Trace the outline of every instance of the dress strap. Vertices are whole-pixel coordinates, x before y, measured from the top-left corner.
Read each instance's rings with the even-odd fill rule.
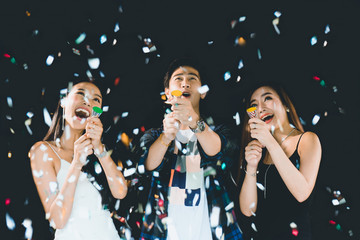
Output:
[[[62,159],[57,152],[57,150],[56,152],[54,148],[53,148],[51,144],[46,141],[45,141],[53,151],[57,156],[60,160]]]
[[[296,148],[296,152],[298,152],[298,148],[300,141],[302,137],[306,132],[303,132],[299,138]]]

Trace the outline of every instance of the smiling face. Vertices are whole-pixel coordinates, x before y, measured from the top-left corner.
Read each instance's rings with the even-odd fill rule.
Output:
[[[257,107],[257,116],[266,123],[273,125],[278,128],[280,123],[283,126],[287,126],[289,123],[285,107],[282,102],[277,92],[273,89],[271,87],[263,86],[254,91],[251,97],[250,102],[250,107]]]
[[[82,82],[73,86],[72,90],[70,92],[66,98],[62,106],[65,110],[65,117],[66,123],[70,125],[74,129],[84,129],[86,125],[86,118],[92,115],[92,108],[95,106],[101,108],[102,104],[102,96],[100,91],[98,87],[91,83],[87,82]]]
[[[201,82],[199,72],[195,69],[189,66],[184,66],[176,69],[170,77],[169,86],[168,88],[165,88],[165,94],[167,95],[168,99],[172,99],[171,92],[175,90],[179,90],[183,93],[182,97],[190,100],[194,108],[199,106],[200,97],[202,100],[206,94],[201,94],[198,92],[198,88],[201,87]]]

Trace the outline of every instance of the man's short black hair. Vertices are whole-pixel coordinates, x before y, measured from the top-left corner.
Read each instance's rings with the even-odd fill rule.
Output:
[[[172,75],[179,67],[183,67],[186,66],[191,67],[195,69],[199,72],[199,76],[202,84],[204,84],[205,79],[206,79],[204,70],[202,67],[195,59],[187,57],[182,57],[184,58],[177,58],[172,61],[169,66],[164,78],[164,86],[165,88],[169,88],[169,85],[170,79]]]

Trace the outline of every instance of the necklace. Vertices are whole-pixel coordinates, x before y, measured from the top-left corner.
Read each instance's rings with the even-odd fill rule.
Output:
[[[267,183],[267,175],[268,171],[272,165],[271,163],[267,168],[265,172],[264,181],[264,199],[266,199]],[[294,127],[289,133],[289,134],[281,139],[281,143],[279,144],[282,144],[291,134],[295,129]]]
[[[288,138],[295,129],[294,127],[285,138],[284,136],[281,140],[281,145],[287,138],[287,136]]]

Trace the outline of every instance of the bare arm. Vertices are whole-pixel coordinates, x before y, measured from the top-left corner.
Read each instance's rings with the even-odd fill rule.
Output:
[[[38,142],[32,147],[30,151],[31,165],[34,181],[38,191],[39,196],[44,208],[47,217],[54,228],[60,229],[65,226],[71,214],[77,182],[80,175],[82,165],[78,160],[73,160],[71,164],[67,175],[63,185],[60,190],[57,182],[56,173],[53,162],[48,160],[47,157],[58,158],[45,142]],[[79,139],[83,148],[89,145],[90,141],[84,141],[85,137]]]
[[[256,212],[258,199],[257,196],[257,167],[260,160],[262,151],[261,144],[256,140],[251,141],[245,149],[245,159],[247,162],[247,166],[245,171],[245,177],[241,189],[239,197],[240,211],[246,216],[250,216]]]
[[[206,124],[205,125],[205,130],[202,132],[196,133],[196,136],[201,146],[205,153],[209,156],[214,156],[221,151],[221,141],[219,135],[215,132]]]
[[[289,190],[294,197],[300,202],[305,201],[310,195],[314,188],[320,164],[321,156],[321,147],[320,142],[317,136],[313,132],[309,132],[304,134],[299,144],[300,166],[299,170],[294,166],[281,148],[277,142],[270,143],[267,148],[278,171],[281,177]]]
[[[122,173],[117,167],[115,163],[112,159],[110,155],[107,153],[106,155],[102,157],[98,157],[106,175],[110,190],[113,196],[118,199],[122,199],[126,196],[127,192],[127,186],[126,181]],[[104,149],[103,145],[98,149],[101,154],[104,150]]]

